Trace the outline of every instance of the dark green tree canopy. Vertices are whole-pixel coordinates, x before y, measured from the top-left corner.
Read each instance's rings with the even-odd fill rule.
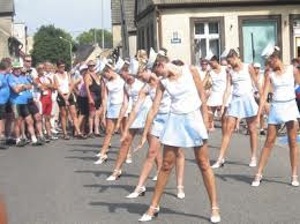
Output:
[[[102,47],[102,29],[89,29],[91,30],[81,33],[76,39],[76,40],[78,43],[79,44],[91,44],[98,43],[99,46]],[[112,48],[113,44],[113,41],[111,32],[104,30],[104,48]]]
[[[67,67],[70,67],[71,60],[70,49],[70,45],[67,41],[71,42],[72,48],[71,46],[73,52],[73,45],[72,36],[63,30],[55,27],[54,25],[44,26],[40,27],[38,31],[34,36],[34,43],[33,47],[32,56],[34,64],[41,62],[43,62],[47,60],[56,63],[60,59],[66,62]],[[63,39],[59,38],[62,37]]]

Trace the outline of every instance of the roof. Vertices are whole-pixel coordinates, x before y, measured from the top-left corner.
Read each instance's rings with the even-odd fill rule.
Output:
[[[12,13],[13,15],[14,11],[14,0],[0,0],[0,14],[5,13]]]
[[[136,30],[135,21],[134,23],[135,9],[135,0],[123,0],[124,4],[124,11],[126,19],[127,27],[128,27],[128,31],[132,31]],[[121,24],[121,13],[120,0],[111,0],[111,5],[112,13],[111,11],[112,17],[112,25]]]
[[[153,4],[156,5],[176,4],[184,4],[201,3],[205,4],[220,3],[229,3],[227,4],[234,3],[252,3],[256,2],[267,3],[278,2],[278,0],[152,0]],[[282,2],[284,2],[283,0]]]
[[[84,45],[79,45],[76,50],[75,55],[77,60],[78,59],[80,61],[85,61],[91,54],[94,50],[95,49],[95,45],[87,44],[82,44]]]

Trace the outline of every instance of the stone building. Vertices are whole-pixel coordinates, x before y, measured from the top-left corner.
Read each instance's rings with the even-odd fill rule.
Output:
[[[170,56],[183,59],[184,61],[197,64],[200,57],[205,57],[210,50],[215,54],[220,55],[225,48],[239,48],[243,60],[247,62],[262,62],[261,53],[268,42],[273,42],[281,48],[283,60],[287,65],[293,57],[300,57],[300,1],[292,0],[285,0],[283,1],[273,0],[165,0],[136,0],[136,8],[135,19],[137,30],[137,47],[149,49],[151,47],[157,48],[164,47],[168,49]]]
[[[126,19],[126,24],[129,46],[129,55],[134,55],[136,52],[136,45],[137,47],[136,38],[136,29],[134,20],[135,10],[135,0],[123,0],[124,4],[124,15]],[[119,47],[125,46],[124,39],[122,37],[121,18],[122,20],[121,13],[120,0],[111,0],[112,18],[112,25],[113,43],[113,47],[116,47],[121,46]]]
[[[12,33],[13,22],[14,12],[14,1],[12,0],[1,0],[0,3],[0,58],[10,56],[9,46],[10,44]]]

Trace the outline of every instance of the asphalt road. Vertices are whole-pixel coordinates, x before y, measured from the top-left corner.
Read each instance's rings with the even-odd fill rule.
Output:
[[[41,147],[12,148],[0,151],[0,194],[4,195],[9,217],[9,223],[14,224],[116,224],[138,223],[138,219],[148,207],[155,183],[149,178],[146,195],[132,201],[124,197],[133,190],[137,182],[142,162],[146,152],[146,147],[134,155],[134,164],[124,166],[124,174],[121,179],[112,183],[105,180],[112,170],[119,146],[118,135],[115,135],[113,141],[108,162],[102,165],[94,165],[95,157],[103,138],[83,140],[56,141]],[[276,145],[264,175],[264,180],[259,188],[252,188],[250,184],[256,170],[247,166],[250,154],[248,136],[235,134],[232,140],[228,157],[228,162],[225,167],[215,171],[222,218],[222,223],[300,223],[300,188],[294,188],[290,186],[289,152],[286,146]],[[176,186],[173,172],[161,203],[161,211],[158,218],[152,222],[163,224],[170,223],[174,224],[185,223],[209,223],[210,208],[201,175],[194,161],[193,150],[186,149],[186,158],[185,185],[186,197],[183,201],[176,198]],[[210,136],[210,150],[212,162],[216,159],[221,138],[219,130]],[[263,139],[260,139],[259,145],[261,149]]]

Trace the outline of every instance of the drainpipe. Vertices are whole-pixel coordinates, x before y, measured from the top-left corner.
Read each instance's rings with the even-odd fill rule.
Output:
[[[159,9],[158,10],[158,6],[155,6],[156,17],[157,25],[157,50],[161,48],[162,46],[162,28],[161,17],[161,13]]]

